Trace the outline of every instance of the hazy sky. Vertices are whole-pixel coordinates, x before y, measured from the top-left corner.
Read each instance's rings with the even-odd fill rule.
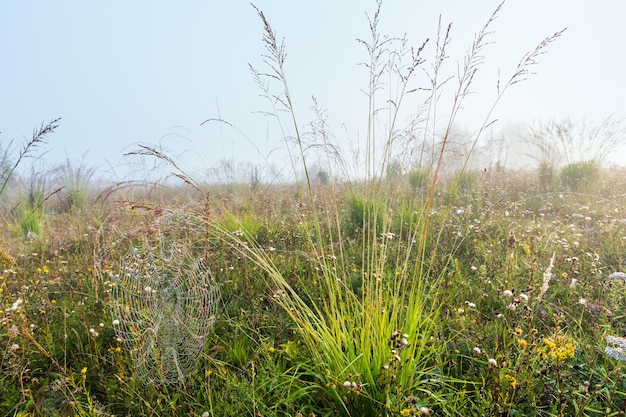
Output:
[[[248,62],[263,70],[262,24],[248,1],[112,1],[102,2],[70,1],[2,1],[0,10],[0,141],[21,140],[43,121],[62,116],[61,126],[51,139],[47,159],[61,161],[66,155],[77,161],[86,151],[88,164],[106,167],[105,160],[116,165],[135,143],[161,143],[179,153],[186,151],[191,160],[199,155],[208,166],[225,157],[260,162],[255,146],[266,156],[281,143],[280,133],[270,120],[255,112],[269,110],[248,69]],[[494,25],[492,38],[472,94],[458,120],[460,127],[474,128],[494,99],[499,70],[502,78],[509,77],[521,57],[545,37],[565,27],[569,28],[541,59],[534,76],[508,93],[495,114],[502,126],[519,121],[528,122],[568,116],[598,120],[610,114],[626,116],[624,70],[626,62],[623,45],[626,40],[626,2],[619,0],[508,0]],[[364,135],[366,70],[357,64],[368,57],[355,38],[369,38],[365,13],[374,11],[375,1],[317,1],[257,0],[256,5],[263,11],[287,46],[287,76],[302,126],[309,121],[312,94],[328,112],[329,120],[339,140],[355,143]],[[382,3],[381,27],[387,35],[406,35],[415,47],[436,35],[438,16],[453,24],[447,74],[455,75],[457,62],[461,61],[475,34],[500,2],[456,0],[387,0]],[[219,116],[238,126],[254,143],[255,147],[228,126],[200,126],[204,120]],[[284,159],[278,150],[270,158]]]

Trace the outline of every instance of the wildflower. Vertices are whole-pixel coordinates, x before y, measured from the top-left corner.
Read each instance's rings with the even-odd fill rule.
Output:
[[[488,362],[489,366],[496,367],[498,366],[498,364],[496,360],[497,359],[491,358],[490,358]]]
[[[505,379],[509,380],[513,389],[516,389],[517,383],[517,382],[516,378],[510,375],[506,375],[505,378]]]
[[[81,374],[84,375],[86,374],[88,369],[87,367],[83,367],[81,370]]]
[[[519,339],[518,341],[518,345],[521,349],[525,349],[527,346],[527,341],[524,339]]]
[[[565,336],[559,335],[553,338],[544,338],[543,342],[550,352],[550,355],[552,359],[558,362],[561,362],[569,358],[573,358],[575,354],[576,347],[576,343],[571,339]]]
[[[470,269],[472,272],[476,272],[478,268],[475,266],[471,266]]]
[[[269,353],[274,353],[276,349],[274,347],[270,346],[268,349]]]
[[[606,354],[610,357],[614,359],[622,361],[626,361],[626,338],[620,337],[609,336],[605,339],[608,344],[617,345],[615,346],[607,346],[605,349]]]
[[[476,306],[476,304],[472,302],[466,301],[465,300],[465,304],[470,308],[475,308]]]
[[[523,330],[519,327],[515,329],[514,332],[517,336],[522,336],[523,334]]]
[[[503,292],[503,296],[509,298],[513,296],[513,292],[510,290],[506,290]]]
[[[544,272],[543,276],[543,280],[538,300],[541,300],[547,291],[549,287],[549,283],[552,278],[552,269],[556,255],[556,251],[552,257],[550,263],[548,267]]]
[[[201,417],[209,417],[209,412],[206,411],[202,413]]]
[[[521,293],[519,296],[519,297],[522,301],[527,302],[528,300],[528,295],[524,293]]]
[[[403,416],[410,416],[411,414],[411,410],[406,408],[402,410],[401,409],[400,414]]]
[[[18,309],[23,302],[23,300],[22,298],[18,298],[12,305],[9,309],[9,311],[14,311]]]
[[[481,349],[478,347],[474,347],[473,350],[475,353],[480,354],[481,354]]]
[[[351,388],[352,384],[351,381],[347,380],[345,382],[344,380],[343,386],[347,388]]]
[[[14,343],[14,344],[11,345],[10,350],[13,351],[17,351],[20,347],[19,345]]]
[[[431,409],[425,406],[421,406],[419,410],[423,415],[430,415],[432,411]]]
[[[112,323],[115,327],[116,326],[120,324],[120,321],[118,319],[114,319]]]

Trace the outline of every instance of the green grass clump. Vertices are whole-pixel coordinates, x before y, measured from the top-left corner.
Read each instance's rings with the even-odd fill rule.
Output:
[[[597,161],[585,161],[575,162],[567,165],[560,170],[559,177],[561,183],[567,190],[575,192],[585,192],[590,190],[597,186],[600,172]]]

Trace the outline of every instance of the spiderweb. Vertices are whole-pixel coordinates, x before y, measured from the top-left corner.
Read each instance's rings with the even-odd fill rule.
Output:
[[[147,227],[143,233],[129,240],[126,255],[121,258],[119,274],[113,276],[111,283],[112,309],[116,334],[124,343],[131,354],[137,375],[143,380],[160,385],[183,382],[187,375],[194,370],[205,344],[207,336],[216,319],[216,312],[220,297],[219,288],[215,282],[201,252],[202,242],[200,236],[203,230],[201,222],[188,213],[173,211],[160,216]]]

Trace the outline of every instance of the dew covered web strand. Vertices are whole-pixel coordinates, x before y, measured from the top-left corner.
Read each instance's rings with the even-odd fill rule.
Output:
[[[131,355],[138,377],[148,382],[160,385],[181,383],[195,368],[215,319],[220,296],[219,287],[215,282],[208,267],[203,262],[204,254],[193,254],[193,248],[202,236],[195,236],[196,220],[187,213],[173,212],[158,219],[157,232],[147,232],[131,243],[127,254],[121,259],[120,269],[111,292],[114,318],[120,321],[115,328],[117,335],[123,342]]]

